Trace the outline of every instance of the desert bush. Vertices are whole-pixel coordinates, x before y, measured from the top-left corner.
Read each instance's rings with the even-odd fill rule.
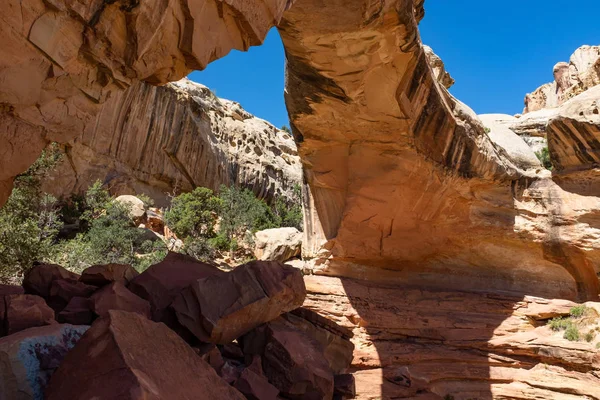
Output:
[[[553,165],[551,160],[549,151],[548,147],[544,147],[539,151],[535,153],[538,158],[542,164],[543,167],[549,170],[553,170]]]
[[[571,341],[578,341],[580,338],[580,333],[578,327],[574,324],[570,324],[566,329],[563,337],[568,340]]]
[[[571,308],[570,311],[570,316],[575,318],[579,318],[584,316],[584,315],[588,313],[589,309],[584,305],[578,305],[576,306]]]
[[[213,194],[212,190],[200,187],[189,193],[185,193],[173,198],[170,209],[165,214],[165,222],[174,233],[179,237],[183,239],[188,237],[197,238],[208,238],[213,236],[218,213],[221,209],[221,200]]]

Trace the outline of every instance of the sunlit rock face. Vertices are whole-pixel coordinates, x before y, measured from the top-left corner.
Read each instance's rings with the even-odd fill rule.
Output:
[[[547,108],[554,108],[558,107],[579,94],[592,87],[600,84],[600,46],[590,46],[586,45],[577,49],[571,57],[569,63],[561,62],[555,65],[553,69],[554,81],[543,85],[533,92],[526,95],[524,114]]]
[[[85,191],[98,178],[115,194],[144,193],[152,196],[159,205],[166,201],[167,193],[179,193],[200,186],[218,190],[220,185],[238,185],[252,189],[259,197],[272,202],[275,198],[292,199],[295,185],[302,184],[301,164],[291,135],[248,113],[237,103],[217,97],[205,86],[185,79],[160,87],[141,82],[134,84],[126,91],[116,93],[110,101],[102,104],[94,126],[66,144],[63,161],[44,183],[44,189],[58,197]]]
[[[497,290],[565,298],[596,298],[599,288],[596,276],[598,247],[595,240],[583,247],[577,240],[597,236],[598,228],[587,223],[586,216],[596,214],[600,206],[597,201],[565,192],[549,179],[549,173],[534,165],[516,165],[499,143],[492,141],[472,111],[452,97],[437,81],[420,42],[417,27],[418,15],[411,2],[378,4],[335,1],[325,5],[309,0],[299,0],[285,15],[279,27],[286,50],[288,62],[286,100],[311,196],[307,201],[306,225],[308,233],[303,252],[319,258],[317,273],[389,283],[409,282],[424,287],[438,287],[468,290]],[[335,21],[326,21],[328,15],[336,15]]]

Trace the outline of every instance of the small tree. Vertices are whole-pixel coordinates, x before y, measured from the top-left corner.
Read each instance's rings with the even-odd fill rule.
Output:
[[[539,151],[535,153],[538,158],[542,164],[545,169],[551,170],[553,169],[553,165],[551,160],[549,151],[548,147],[544,147]]]
[[[285,132],[289,134],[291,134],[292,133],[290,129],[287,125],[283,125],[280,130]]]
[[[212,237],[214,232],[214,226],[216,222],[218,213],[222,205],[220,199],[213,195],[212,190],[199,187],[192,192],[182,194],[174,198],[170,208],[165,214],[165,223],[181,238],[193,237],[197,238],[201,237],[206,238]]]

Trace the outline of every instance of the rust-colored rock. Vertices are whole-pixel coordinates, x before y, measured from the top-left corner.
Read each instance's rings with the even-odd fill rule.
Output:
[[[349,339],[353,336],[351,332],[344,328],[336,325],[336,323],[321,316],[317,313],[308,309],[300,308],[282,316],[286,321],[309,337],[317,341],[321,346],[323,350],[323,354],[334,374],[341,374],[347,371],[353,359],[354,344]]]
[[[279,390],[268,382],[267,378],[263,375],[255,372],[249,368],[245,368],[236,381],[234,387],[242,393],[249,400],[277,400],[278,398]]]
[[[270,383],[280,390],[283,397],[291,399],[331,399],[333,395],[334,379],[331,369],[322,354],[322,348],[319,343],[305,335],[302,331],[288,325],[283,320],[279,319],[263,325],[244,336],[242,340],[244,353],[248,356],[261,355],[264,372]]]
[[[47,326],[30,328],[0,339],[0,399],[7,400],[44,400],[44,390],[51,376],[60,364],[67,353],[75,344],[89,327],[85,326],[78,326],[54,324]]]
[[[49,297],[52,284],[55,280],[63,280],[68,279],[75,280],[79,279],[79,275],[73,273],[58,265],[50,264],[41,264],[33,267],[26,273],[23,282],[23,286],[26,292],[27,293],[37,295],[45,298]]]
[[[91,302],[88,298],[80,297],[73,297],[62,311],[57,314],[57,321],[60,323],[66,323],[76,325],[91,325],[94,315],[91,309]]]
[[[4,316],[4,329],[0,333],[6,335],[10,335],[23,330],[33,327],[37,327],[56,323],[54,311],[48,306],[43,298],[33,295],[10,295],[4,297],[6,310]]]
[[[92,266],[84,270],[79,280],[86,284],[100,287],[115,282],[119,282],[126,285],[139,274],[132,266],[123,264],[108,264],[106,265],[98,265]]]
[[[51,285],[49,297],[54,300],[63,301],[65,306],[73,297],[84,297],[86,298],[93,294],[99,287],[90,285],[89,285],[77,280],[67,279],[57,279]]]
[[[237,267],[233,271],[223,275],[214,275],[197,281],[181,292],[173,302],[172,306],[180,323],[187,328],[200,340],[214,343],[227,344],[261,324],[273,320],[283,313],[294,309],[302,305],[305,295],[305,288],[301,273],[295,268],[276,262],[255,261]]]
[[[97,320],[77,344],[73,350],[69,352],[51,379],[45,393],[45,400],[77,400],[110,399],[136,400],[193,399],[199,397],[214,400],[243,400],[244,396],[224,382],[208,364],[204,361],[178,336],[163,324],[153,322],[138,314],[119,311],[110,311],[106,317]]]
[[[173,252],[169,252],[165,259],[161,262],[152,266],[131,281],[128,286],[129,290],[150,303],[152,311],[152,319],[157,322],[165,320],[166,316],[169,312],[168,307],[176,296],[185,288],[199,279],[214,275],[222,275],[226,273],[213,266],[199,261],[189,256],[182,254]]]
[[[20,286],[8,285],[0,284],[0,335],[4,334],[3,333],[4,320],[6,311],[6,306],[5,297],[12,295],[19,295],[24,294],[24,289]]]
[[[130,291],[120,282],[113,282],[93,294],[90,298],[91,309],[97,316],[106,316],[110,310],[118,310],[137,313],[148,318],[151,316],[150,305],[147,301],[141,298]]]
[[[343,374],[334,376],[334,399],[336,395],[341,399],[352,399],[356,397],[355,377],[351,374]]]

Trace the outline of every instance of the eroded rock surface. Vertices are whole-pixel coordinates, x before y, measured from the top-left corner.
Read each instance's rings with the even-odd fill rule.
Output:
[[[291,135],[248,113],[237,103],[217,97],[205,86],[184,79],[159,88],[145,83],[137,83],[124,92],[116,93],[110,101],[103,104],[94,127],[67,144],[63,161],[45,184],[45,189],[58,197],[84,191],[97,179],[107,183],[115,193],[148,193],[160,204],[165,204],[167,193],[190,191],[198,185],[216,190],[222,185],[230,186],[236,184],[251,189],[258,196],[272,202],[276,197],[292,200],[294,186],[302,183],[301,164]]]
[[[526,95],[524,114],[547,108],[556,108],[575,96],[600,83],[600,46],[590,46],[586,45],[577,49],[571,57],[569,63],[561,62],[555,65],[553,70],[554,82],[545,84],[532,93]]]

